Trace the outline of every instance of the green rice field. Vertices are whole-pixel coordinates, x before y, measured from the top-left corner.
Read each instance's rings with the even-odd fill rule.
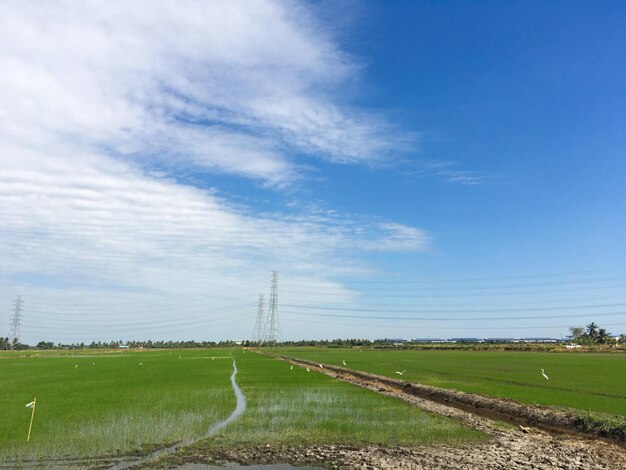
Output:
[[[422,412],[400,400],[390,398],[334,380],[322,374],[291,366],[286,362],[240,350],[164,350],[98,352],[94,351],[0,352],[0,462],[26,459],[93,456],[130,452],[177,441],[201,438],[210,426],[226,418],[234,409],[236,400],[231,386],[232,360],[236,359],[238,370],[237,381],[246,397],[247,408],[241,417],[213,438],[216,444],[339,443],[395,445],[399,444],[454,443],[481,440],[484,436],[450,419]],[[26,442],[31,410],[24,405],[36,397],[37,404],[31,441]]]
[[[480,394],[512,399],[525,404],[535,404],[620,415],[626,415],[626,354],[541,353],[508,351],[504,352],[453,350],[444,351],[430,350],[388,350],[320,348],[293,348],[289,349],[276,349],[276,353],[344,367],[343,360],[349,368],[418,383]],[[542,367],[549,378],[545,379],[541,373]],[[404,372],[402,376],[395,372]]]
[[[292,369],[289,363],[248,352],[241,366],[238,382],[247,397],[249,408],[242,418],[224,431],[217,441],[223,444],[273,444],[277,442],[292,444],[328,444],[332,443],[357,444],[408,445],[463,441],[467,439],[479,439],[481,435],[447,418],[423,412],[401,400],[383,396],[375,392],[357,387],[296,366]]]
[[[121,353],[47,356],[44,352],[35,357],[7,357],[0,354],[0,373],[3,378],[0,388],[0,455],[25,457],[40,456],[50,457],[96,455],[108,452],[127,451],[149,445],[180,440],[201,432],[214,422],[225,418],[236,404],[229,380],[233,362],[225,351],[211,351],[209,357],[207,351],[192,354],[174,351],[170,352]],[[31,412],[24,405],[36,397],[37,403],[31,443],[25,444]]]

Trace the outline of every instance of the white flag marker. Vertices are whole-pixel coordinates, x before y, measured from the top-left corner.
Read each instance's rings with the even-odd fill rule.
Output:
[[[31,419],[30,422],[27,440],[27,442],[29,442],[31,434],[36,404],[36,397],[33,401],[25,405],[27,407],[32,409]]]

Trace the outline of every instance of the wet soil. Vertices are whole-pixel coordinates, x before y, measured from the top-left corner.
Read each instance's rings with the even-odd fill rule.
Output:
[[[527,405],[508,399],[486,396],[419,384],[331,365],[320,367],[318,362],[277,356],[296,365],[312,368],[331,376],[354,384],[390,392],[398,396],[412,395],[429,401],[470,412],[472,414],[505,421],[519,425],[532,426],[555,432],[575,434],[595,438],[600,437],[623,444],[626,439],[625,430],[626,419],[621,422],[597,424],[586,422],[575,412],[534,405]]]
[[[174,468],[184,463],[202,463],[216,465],[223,465],[229,462],[236,462],[244,465],[281,463],[286,462],[295,466],[312,465],[330,469],[360,470],[369,469],[389,470],[394,469],[520,469],[566,469],[570,470],[605,469],[626,469],[626,456],[617,449],[603,447],[570,439],[553,439],[548,436],[518,436],[511,434],[496,436],[489,442],[480,445],[420,447],[412,448],[386,448],[375,446],[359,447],[338,445],[301,447],[295,446],[271,446],[216,448],[202,448],[186,449],[159,462],[142,468]]]
[[[356,470],[429,469],[470,469],[519,470],[523,469],[612,470],[626,470],[626,450],[625,445],[573,433],[553,432],[569,422],[558,417],[556,426],[549,425],[553,417],[541,418],[548,410],[531,410],[518,419],[507,414],[508,421],[522,424],[506,424],[493,418],[505,413],[477,396],[463,397],[462,392],[446,391],[454,394],[441,396],[441,389],[410,384],[401,381],[331,366],[320,367],[314,362],[290,360],[293,364],[300,365],[388,396],[399,398],[426,411],[450,417],[487,434],[490,439],[478,444],[425,446],[388,448],[377,446],[326,445],[322,446],[278,446],[270,444],[250,447],[215,447],[210,439],[180,449],[174,454],[163,457],[157,461],[144,462],[133,468],[176,468],[189,463],[217,465],[227,465],[234,462],[243,465],[290,464],[294,466],[314,466],[332,469]],[[508,413],[517,410],[516,406],[525,406],[501,399]],[[93,462],[80,468],[103,468],[102,462]],[[453,398],[457,392],[464,402],[458,403]],[[543,429],[532,425],[539,423]]]
[[[531,426],[508,425],[486,416],[482,416],[460,406],[453,406],[419,396],[404,382],[360,373],[326,365],[323,369],[311,362],[290,360],[295,364],[308,367],[331,376],[380,393],[402,399],[426,411],[450,417],[489,435],[490,439],[480,444],[387,448],[376,446],[361,447],[336,445],[326,446],[271,446],[216,448],[209,442],[184,449],[151,466],[150,468],[171,468],[185,462],[216,464],[235,462],[242,464],[258,464],[289,463],[293,465],[317,465],[325,468],[350,470],[378,469],[382,470],[401,469],[561,469],[573,470],[626,469],[626,451],[623,445],[573,434],[554,433]]]

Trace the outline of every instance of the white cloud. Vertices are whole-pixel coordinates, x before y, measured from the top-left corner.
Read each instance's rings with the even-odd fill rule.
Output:
[[[307,279],[307,285],[321,289],[332,286],[330,299],[319,293],[310,299],[316,303],[350,301],[357,294],[328,279],[361,272],[362,268],[353,258],[363,250],[385,250],[400,251],[424,249],[426,241],[422,232],[397,224],[379,224],[360,222],[335,214],[324,216],[303,214],[297,217],[249,214],[210,193],[164,180],[149,179],[130,167],[101,159],[95,166],[93,156],[84,163],[76,160],[70,168],[53,158],[44,163],[45,171],[36,170],[39,154],[19,153],[22,167],[9,169],[0,175],[0,235],[4,248],[0,253],[4,274],[34,273],[67,283],[69,287],[33,288],[26,283],[21,290],[27,297],[50,302],[48,309],[31,309],[31,321],[40,325],[31,335],[47,328],[47,334],[55,333],[56,318],[47,314],[57,304],[100,305],[111,317],[100,323],[91,321],[87,330],[79,324],[63,330],[77,332],[73,339],[91,338],[91,329],[100,324],[105,339],[118,330],[111,326],[129,318],[127,310],[110,307],[111,300],[134,300],[139,305],[179,296],[205,295],[204,309],[227,313],[233,302],[240,306],[233,313],[254,313],[253,303],[259,290],[267,291],[267,274],[270,268],[279,269],[288,287],[291,280]],[[172,310],[173,318],[194,319],[206,328],[207,317],[197,320],[198,306],[183,313]],[[250,286],[229,297],[219,298],[214,295],[244,283]],[[132,319],[152,325],[145,317],[154,318],[144,307],[142,316],[133,312]],[[150,330],[125,328],[126,337],[150,334]],[[83,316],[83,308],[73,309],[72,321]],[[235,329],[230,337],[248,333],[244,322],[244,333]],[[187,335],[198,333],[194,328],[187,328]],[[309,297],[297,295],[299,302]]]
[[[3,264],[7,269],[18,270],[23,266],[49,273],[91,271],[96,269],[99,275],[131,285],[148,283],[163,290],[184,290],[192,285],[188,279],[183,285],[173,285],[166,274],[170,269],[194,271],[218,270],[227,272],[230,267],[239,268],[247,260],[263,258],[265,263],[288,264],[294,272],[301,264],[308,271],[324,269],[325,259],[337,257],[337,253],[343,251],[348,255],[360,250],[421,250],[428,240],[422,231],[398,224],[377,224],[361,222],[337,215],[306,214],[294,216],[248,214],[210,193],[168,181],[151,179],[129,166],[94,155],[72,161],[52,157],[40,166],[40,153],[15,151],[13,155],[19,155],[20,168],[7,168],[0,176],[0,212],[5,240],[19,249],[12,251]],[[135,274],[152,260],[159,260],[160,269],[152,280]]]
[[[333,96],[357,67],[306,7],[286,1],[259,1],[3,2],[0,6],[0,153],[0,260],[4,275],[37,273],[77,284],[78,280],[91,280],[91,300],[106,294],[108,288],[126,286],[133,297],[139,292],[188,295],[208,288],[227,289],[245,280],[257,279],[271,268],[322,283],[330,281],[319,278],[364,270],[354,255],[365,250],[422,250],[428,238],[421,230],[393,223],[368,222],[346,215],[303,212],[297,217],[281,214],[263,215],[248,207],[238,207],[211,191],[175,182],[171,169],[236,175],[278,189],[302,179],[304,163],[293,155],[304,155],[337,163],[368,164],[387,159],[404,148],[411,136],[397,131],[382,117],[339,104]],[[48,299],[85,296],[84,289],[49,287]],[[5,282],[3,291],[7,296],[15,286]]]
[[[304,8],[288,3],[260,0],[245,2],[39,2],[3,2],[0,20],[1,67],[0,85],[3,90],[0,117],[5,138],[43,138],[59,135],[143,158],[177,159],[188,164],[256,178],[272,185],[290,181],[297,175],[289,155],[292,150],[337,162],[364,162],[382,160],[401,148],[406,137],[396,132],[380,117],[334,105],[331,92],[354,67],[325,31]]]
[[[494,178],[492,176],[476,171],[463,170],[458,168],[458,162],[452,161],[423,161],[417,162],[411,161],[405,162],[405,168],[402,172],[406,175],[415,175],[425,177],[429,177],[434,176],[440,178],[446,182],[469,186],[474,186],[483,184]]]

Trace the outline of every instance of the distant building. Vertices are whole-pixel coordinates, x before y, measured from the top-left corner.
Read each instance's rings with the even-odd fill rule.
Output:
[[[520,342],[520,339],[514,338],[487,338],[486,337],[485,342],[492,343],[516,343]]]
[[[469,337],[456,337],[454,338],[415,338],[410,340],[410,342],[423,344],[430,343],[511,343],[560,343],[564,340],[555,338],[541,337],[522,338],[506,337],[485,338]],[[394,342],[399,340],[376,340],[382,342]],[[618,341],[616,337],[614,341]],[[619,341],[624,341],[623,339]]]
[[[484,339],[476,338],[450,338],[450,341],[460,343],[480,343],[484,342]]]
[[[119,348],[122,349],[127,349],[130,347],[126,345],[119,345]]]
[[[562,340],[553,338],[539,337],[537,338],[522,338],[521,341],[527,343],[555,343],[562,342]]]

